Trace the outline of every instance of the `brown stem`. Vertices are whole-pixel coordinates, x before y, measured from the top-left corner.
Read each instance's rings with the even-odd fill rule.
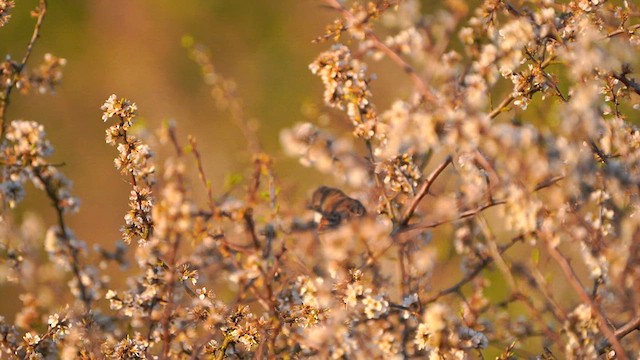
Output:
[[[148,220],[146,216],[143,216],[142,219],[145,225],[146,230],[142,237],[144,240],[148,240],[151,236],[153,232],[153,221]],[[131,177],[132,185],[134,189],[138,189],[138,180],[133,170],[130,173]],[[130,151],[130,144],[128,138],[128,133],[125,131],[123,135],[124,139],[124,145],[126,145],[128,150],[126,151]],[[142,209],[143,207],[141,200],[136,191],[136,202],[138,209]],[[120,117],[121,124],[125,122],[124,118]]]
[[[80,267],[78,249],[72,244],[72,240],[69,236],[69,231],[64,219],[63,210],[54,184],[51,184],[48,178],[41,173],[41,168],[34,168],[34,174],[45,186],[45,190],[47,195],[52,202],[56,212],[58,224],[63,239],[71,258],[71,263],[72,271],[79,287],[81,299],[84,303],[85,307],[85,314],[89,314],[91,310],[91,298],[88,290],[82,281],[82,277]]]
[[[423,230],[462,220],[474,216],[491,207],[505,204],[507,200],[498,200],[490,199],[488,202],[476,208],[462,212],[455,217],[426,224],[422,223],[407,225],[394,229],[391,234],[392,241],[384,248],[376,254],[371,256],[363,266],[363,267],[367,267],[373,264],[376,260],[390,249],[395,243],[396,235],[417,230]],[[558,177],[551,178],[541,183],[534,188],[533,192],[535,192],[550,186],[563,179],[565,176],[556,176]]]
[[[401,298],[404,298],[406,293],[408,280],[408,276],[406,268],[405,254],[405,250],[406,244],[404,243],[398,243],[398,254],[397,252],[398,259],[398,265],[400,273],[400,279],[399,286],[400,290]]]
[[[607,37],[609,38],[622,34],[626,33],[630,35],[635,33],[636,30],[640,29],[640,24],[637,24],[630,26],[627,28],[622,28],[614,31],[608,34]]]
[[[438,227],[438,226],[462,220],[466,218],[474,216],[491,207],[505,204],[507,202],[505,199],[499,200],[490,199],[488,202],[476,208],[465,211],[459,214],[454,218],[442,220],[427,224],[418,223],[418,224],[407,225],[402,228],[397,230],[396,233],[402,233],[415,230],[421,230]],[[535,186],[532,192],[536,192],[552,185],[565,178],[562,176],[556,176],[543,181]]]
[[[246,140],[250,151],[254,154],[262,152],[262,147],[258,138],[255,130],[247,120],[245,116],[241,102],[237,95],[233,86],[223,77],[216,73],[214,65],[210,55],[203,49],[193,46],[189,50],[195,62],[200,66],[205,78],[209,78],[216,79],[209,83],[212,88],[220,90],[224,105],[222,106],[227,108],[231,116],[233,122],[238,126]]]
[[[552,339],[556,342],[560,340],[560,335],[553,329],[551,325],[547,324],[543,316],[543,313],[534,305],[533,300],[530,296],[517,292],[517,293],[512,294],[512,299],[515,301],[519,301],[526,305],[530,310],[534,317],[541,325],[541,330],[547,338]]]
[[[506,110],[507,107],[515,98],[512,91],[507,97],[502,100],[498,106],[491,111],[488,115],[490,119],[493,119]],[[554,57],[549,57],[540,64],[540,70],[545,68],[553,61]],[[522,91],[519,88],[517,92]]]
[[[162,320],[163,331],[162,359],[168,359],[170,354],[172,337],[171,330],[171,321],[174,309],[174,296],[176,285],[176,275],[177,261],[181,240],[181,236],[179,232],[169,232],[164,239],[172,245],[168,256],[168,261],[166,269],[168,273],[167,288],[167,296],[165,310]],[[176,152],[176,156],[179,158],[183,156],[183,152],[176,135],[174,127],[169,127],[169,136]],[[178,175],[177,180],[180,185],[182,193],[186,192],[184,185],[184,180],[181,175]],[[132,175],[135,182],[135,176]]]
[[[415,211],[417,207],[420,202],[429,191],[432,185],[435,180],[450,163],[452,163],[452,156],[447,156],[443,162],[430,174],[420,188],[418,192],[403,215],[401,220],[399,224],[401,228],[409,223],[408,222]]]
[[[418,74],[415,69],[398,54],[394,50],[390,48],[382,41],[378,37],[373,31],[367,31],[365,35],[367,40],[371,41],[372,45],[384,54],[401,68],[404,72],[408,74],[410,78],[424,99],[434,104],[436,104],[438,100],[436,95],[429,89],[423,79]],[[327,5],[343,14],[344,17],[351,21],[357,21],[352,13],[348,9],[344,8],[340,2],[336,0],[323,0]]]
[[[163,316],[162,322],[164,331],[163,336],[162,359],[169,359],[171,340],[172,335],[170,330],[170,324],[172,316],[176,279],[175,281],[176,270],[176,266],[175,266],[180,242],[180,238],[179,234],[176,234],[176,238],[173,243],[169,257],[168,270],[169,274],[167,296],[167,302]]]
[[[6,111],[10,95],[18,78],[26,66],[26,64],[32,53],[34,45],[40,34],[40,29],[47,11],[47,0],[40,0],[38,7],[38,14],[35,26],[31,37],[24,55],[16,70],[12,75],[8,85],[7,85],[3,95],[0,99],[0,140],[4,138],[7,124],[6,119]]]
[[[423,230],[458,221],[474,216],[480,213],[484,210],[491,207],[505,204],[508,201],[504,200],[492,200],[487,203],[480,206],[474,209],[468,210],[463,212],[459,214],[454,218],[442,220],[426,224],[419,223],[414,225],[408,225],[398,231],[400,233],[408,232],[415,230]]]
[[[612,76],[617,79],[621,82],[628,88],[636,93],[636,94],[640,95],[640,84],[634,80],[627,77],[628,72],[623,70],[624,71],[620,74],[614,73]]]
[[[632,332],[640,329],[640,316],[637,316],[619,328],[615,330],[615,335],[617,339],[621,339]],[[611,344],[605,340],[598,346],[598,351],[600,354],[604,353],[605,349]]]
[[[394,223],[397,217],[395,213],[394,208],[389,197],[386,192],[385,187],[383,183],[376,172],[376,160],[371,141],[367,139],[365,142],[365,144],[369,153],[369,164],[372,169],[372,175],[375,181],[376,185],[384,199],[385,203],[386,210],[391,221]]]
[[[436,294],[426,300],[424,303],[428,304],[436,301],[443,296],[453,293],[459,292],[463,286],[472,280],[483,270],[489,265],[494,262],[494,257],[488,256],[477,266],[462,279],[455,284],[445,289],[441,290]],[[510,248],[516,243],[525,239],[529,234],[523,234],[525,235],[520,235],[514,238],[507,244],[500,247],[499,252],[501,255],[505,252]]]
[[[551,241],[547,241],[547,248],[550,255],[560,267],[567,280],[577,293],[582,301],[590,306],[591,310],[597,321],[600,330],[614,349],[618,358],[622,360],[628,360],[628,357],[625,352],[614,331],[610,328],[607,320],[597,304],[593,301],[581,283],[573,268],[568,261],[553,244]]]
[[[198,174],[201,181],[207,192],[207,196],[208,204],[214,217],[217,213],[217,207],[213,198],[212,187],[210,181],[208,180],[204,171],[201,155],[198,149],[197,144],[195,137],[190,135],[189,140],[192,150],[192,152],[196,160],[196,164],[198,168]]]

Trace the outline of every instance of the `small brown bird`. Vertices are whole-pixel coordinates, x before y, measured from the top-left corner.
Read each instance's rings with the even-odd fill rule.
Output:
[[[314,191],[309,208],[319,213],[322,217],[318,225],[318,231],[334,228],[340,225],[343,220],[353,217],[360,217],[366,215],[366,210],[361,202],[348,196],[338,189],[322,186]]]

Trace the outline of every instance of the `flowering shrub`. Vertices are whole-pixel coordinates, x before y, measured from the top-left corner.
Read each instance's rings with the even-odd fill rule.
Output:
[[[0,242],[0,281],[17,285],[23,306],[13,319],[0,318],[1,358],[164,358],[400,358],[458,359],[475,358],[640,358],[640,131],[633,123],[640,108],[640,83],[635,81],[640,45],[640,9],[630,1],[576,0],[560,4],[550,0],[486,0],[473,10],[463,0],[451,0],[428,16],[421,13],[419,0],[360,2],[323,1],[338,17],[316,41],[326,48],[308,67],[324,85],[324,103],[332,109],[332,122],[348,122],[354,136],[338,137],[330,125],[299,123],[280,132],[284,152],[332,177],[342,190],[314,194],[314,203],[291,203],[281,184],[296,180],[276,176],[272,156],[264,152],[234,90],[236,84],[217,73],[206,50],[186,38],[184,43],[215,97],[242,130],[253,157],[252,175],[241,192],[223,193],[212,187],[195,137],[181,138],[173,124],[164,125],[157,138],[134,131],[138,108],[133,101],[112,94],[102,106],[107,144],[116,147],[115,166],[131,186],[120,243],[92,250],[67,226],[66,215],[79,207],[62,167],[48,160],[58,139],[47,139],[44,127],[35,121],[6,119],[13,91],[51,93],[60,82],[65,60],[49,55],[35,68],[29,61],[48,7],[44,0],[33,13],[37,23],[23,59],[6,59],[0,67],[0,196],[3,208]],[[368,63],[387,60],[398,66],[413,86],[413,93],[396,98],[388,109],[377,108]],[[46,226],[33,215],[16,224],[11,211],[23,199],[28,181],[50,199],[58,221]],[[118,264],[127,278],[123,285],[111,285],[107,270]],[[13,1],[0,0],[0,28],[8,23]],[[170,147],[174,155],[158,159],[149,143]],[[352,204],[358,216],[341,213],[341,204]],[[194,186],[203,186],[207,195],[204,201],[195,197]],[[320,228],[318,216],[328,218],[329,228]],[[195,164],[197,180],[187,170]]]

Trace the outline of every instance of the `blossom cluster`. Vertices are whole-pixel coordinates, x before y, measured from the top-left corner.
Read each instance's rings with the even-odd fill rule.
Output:
[[[152,226],[152,209],[153,201],[151,195],[151,188],[155,182],[154,174],[155,168],[150,159],[153,155],[149,147],[130,133],[137,110],[137,105],[126,99],[120,99],[114,94],[109,97],[101,108],[103,112],[102,120],[106,122],[109,118],[118,117],[118,122],[106,129],[106,143],[116,147],[118,151],[118,156],[114,161],[115,167],[125,174],[130,176],[133,189],[130,194],[129,210],[125,216],[125,224],[122,230],[124,240],[128,243],[135,238],[143,242],[149,237]]]
[[[10,11],[15,5],[14,1],[10,0],[4,0],[0,1],[0,27],[4,26],[9,20],[11,18]]]

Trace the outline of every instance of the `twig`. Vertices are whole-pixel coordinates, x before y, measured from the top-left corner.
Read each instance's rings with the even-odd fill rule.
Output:
[[[515,99],[515,96],[511,92],[506,98],[502,100],[500,104],[489,113],[489,118],[493,119],[494,118],[496,117],[505,110],[508,105]]]
[[[622,360],[628,360],[628,358],[614,331],[610,328],[607,320],[597,304],[593,301],[582,285],[573,268],[569,263],[569,262],[551,242],[547,240],[547,248],[550,255],[557,263],[560,267],[567,280],[577,293],[582,301],[590,306],[591,310],[597,321],[599,329],[614,349],[618,358]]]
[[[34,168],[34,174],[45,186],[45,191],[50,200],[51,200],[56,211],[57,219],[63,241],[71,257],[71,266],[73,274],[77,281],[81,299],[86,307],[85,314],[88,315],[91,310],[92,300],[87,289],[82,280],[82,276],[79,263],[79,259],[78,248],[73,245],[72,240],[69,235],[69,231],[64,218],[63,209],[60,204],[60,200],[57,192],[54,186],[47,177],[43,176],[40,169]]]
[[[512,292],[518,291],[516,282],[509,266],[501,255],[499,247],[496,241],[495,236],[491,230],[487,221],[484,216],[480,215],[475,219],[481,230],[486,238],[490,257],[492,258],[498,269],[502,272],[507,284],[511,288]]]
[[[615,331],[615,335],[617,339],[621,339],[632,332],[640,329],[640,314],[619,328]],[[598,347],[598,354],[602,354],[610,344],[607,340],[603,340]]]
[[[390,199],[386,192],[384,184],[380,180],[379,176],[376,172],[376,161],[375,156],[371,142],[368,138],[365,142],[365,144],[369,153],[369,166],[371,166],[372,175],[374,178],[376,185],[383,197],[385,202],[385,206],[391,221],[396,221],[396,215]]]
[[[427,224],[421,224],[421,223],[404,226],[403,228],[397,230],[397,233],[402,233],[415,230],[421,230],[438,227],[438,226],[453,222],[459,221],[476,215],[486,209],[491,207],[505,204],[508,200],[504,199],[498,200],[490,199],[488,202],[476,208],[465,211],[459,214],[454,218],[447,219],[434,222]],[[535,186],[532,192],[536,192],[552,185],[565,178],[562,176],[556,176],[543,181]]]
[[[215,71],[215,67],[210,55],[206,50],[199,46],[189,46],[188,50],[193,59],[201,68],[205,80],[214,79],[210,81],[204,81],[213,88],[217,88],[221,93],[221,98],[215,100],[224,100],[223,106],[227,107],[233,121],[241,131],[247,142],[250,151],[254,154],[262,152],[262,147],[256,133],[254,128],[249,123],[246,118],[243,110],[242,103],[235,92],[235,88],[225,79]]]
[[[176,284],[176,270],[177,259],[181,241],[181,237],[180,233],[175,233],[175,236],[167,236],[167,241],[172,242],[166,270],[169,274],[168,279],[167,299],[162,320],[164,332],[163,334],[162,359],[169,359],[171,348],[171,340],[173,336],[170,325],[175,305],[174,302],[174,296]],[[180,158],[184,155],[178,140],[174,127],[170,126],[168,130],[170,139],[176,152],[176,156]],[[181,187],[185,184],[180,173],[178,179]],[[186,189],[181,189],[184,193]],[[132,175],[135,181],[135,176]]]
[[[498,106],[491,111],[488,115],[490,119],[493,119],[506,110],[506,108],[515,98],[514,93],[517,93],[521,91],[519,87],[517,90],[510,93],[507,97],[502,100]],[[553,61],[554,57],[549,57],[540,64],[540,69],[541,71],[549,65]],[[530,95],[532,94],[527,94]]]
[[[31,56],[34,45],[40,34],[40,29],[47,11],[47,0],[40,0],[38,7],[38,14],[35,26],[31,37],[24,55],[20,63],[17,67],[15,72],[13,73],[0,101],[0,139],[3,139],[5,134],[7,124],[6,119],[6,111],[10,95],[18,78],[24,69],[28,60]]]
[[[628,72],[629,74],[629,69],[628,68],[623,70],[621,74],[613,73],[612,76],[621,82],[628,88],[636,93],[636,94],[640,95],[640,84],[634,80],[627,77]]]
[[[191,146],[192,152],[196,160],[196,164],[198,168],[198,174],[201,181],[207,192],[207,198],[210,209],[213,216],[217,215],[217,207],[214,201],[213,196],[211,182],[208,180],[204,171],[201,155],[198,149],[197,144],[196,138],[190,135],[188,137]]]
[[[543,312],[536,308],[534,304],[531,296],[526,295],[519,292],[511,294],[511,299],[506,302],[519,301],[525,304],[531,311],[533,315],[540,323],[542,327],[540,331],[544,333],[544,336],[557,342],[560,338],[560,335],[555,332],[552,326],[545,321],[543,316]]]
[[[555,176],[543,181],[537,185],[534,189],[534,192],[536,192],[547,187],[551,186],[560,181],[564,179],[565,178],[564,174],[559,176]]]
[[[622,34],[626,33],[630,35],[634,34],[636,30],[640,29],[640,24],[636,24],[631,26],[630,26],[626,29],[622,28],[614,31],[608,34],[607,37],[609,38]]]
[[[420,223],[406,226],[398,230],[399,233],[409,232],[415,230],[421,230],[438,227],[438,226],[458,221],[474,216],[478,214],[484,210],[491,207],[505,204],[508,201],[504,200],[491,200],[491,201],[476,208],[462,212],[457,217],[434,222],[428,224],[424,224]]]
[[[404,72],[408,74],[417,89],[425,100],[435,104],[438,100],[436,95],[430,90],[428,88],[424,81],[417,73],[415,69],[393,50],[390,48],[382,41],[378,37],[373,31],[366,31],[365,38],[371,42],[373,46],[382,52],[401,68]],[[343,14],[344,17],[353,22],[358,21],[355,17],[349,10],[344,8],[338,0],[323,0],[327,5]]]
[[[477,266],[462,279],[455,284],[445,289],[441,290],[436,294],[429,298],[425,300],[424,304],[428,304],[436,301],[443,296],[453,293],[459,292],[462,287],[463,286],[472,280],[483,270],[489,265],[494,262],[494,257],[488,256]],[[505,252],[518,242],[524,240],[526,236],[531,234],[524,234],[516,237],[511,240],[508,244],[501,246],[499,250],[499,254],[503,254]]]
[[[415,211],[417,207],[420,202],[428,192],[436,178],[437,178],[452,161],[452,156],[447,156],[443,162],[430,174],[422,185],[418,192],[402,216],[402,218],[399,224],[399,227],[404,227],[408,222]]]
[[[538,289],[544,298],[547,304],[547,307],[553,316],[560,322],[564,322],[567,318],[566,311],[560,307],[560,306],[556,301],[548,288],[548,284],[546,279],[540,271],[537,266],[530,269],[529,274],[531,278],[530,284]]]

